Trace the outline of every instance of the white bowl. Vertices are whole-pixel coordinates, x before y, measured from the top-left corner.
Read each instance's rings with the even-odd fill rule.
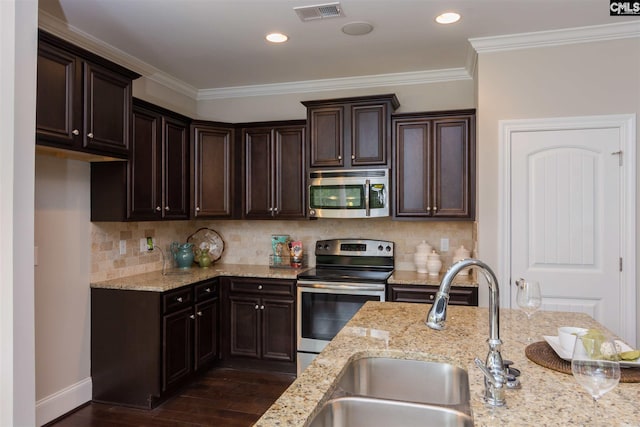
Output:
[[[558,336],[560,345],[566,352],[572,353],[575,345],[576,337],[581,334],[587,332],[587,328],[573,327],[558,327]]]

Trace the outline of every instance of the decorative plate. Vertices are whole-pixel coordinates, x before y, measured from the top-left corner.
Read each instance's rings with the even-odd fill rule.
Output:
[[[202,251],[208,249],[212,263],[220,259],[224,250],[224,242],[220,235],[215,230],[204,227],[199,229],[187,238],[187,242],[192,243],[196,264],[198,261],[198,254]]]

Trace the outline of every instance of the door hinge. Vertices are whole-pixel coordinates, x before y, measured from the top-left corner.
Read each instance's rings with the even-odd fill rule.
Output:
[[[622,272],[623,270],[623,259],[621,256],[619,259],[619,271]]]
[[[618,155],[619,157],[619,166],[623,166],[623,152],[622,150],[618,150],[620,151],[612,152],[611,155]]]

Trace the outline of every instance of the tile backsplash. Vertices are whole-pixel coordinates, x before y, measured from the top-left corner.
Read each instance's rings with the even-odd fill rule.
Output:
[[[472,222],[460,222],[394,221],[389,218],[376,219],[335,219],[288,221],[243,221],[239,220],[223,221],[175,221],[153,222],[94,222],[91,229],[92,251],[91,281],[94,282],[162,269],[163,257],[161,251],[140,251],[140,240],[149,236],[155,238],[155,243],[167,256],[167,266],[172,265],[169,247],[172,241],[186,242],[187,238],[202,226],[216,230],[225,242],[225,250],[219,262],[239,264],[268,265],[271,252],[271,234],[289,234],[293,240],[301,240],[304,248],[309,249],[308,258],[310,266],[314,264],[313,247],[317,240],[333,238],[363,238],[395,241],[395,258],[396,270],[414,270],[413,255],[419,243],[424,239],[441,254],[444,270],[451,264],[454,250],[461,245],[473,250],[476,239],[476,225]],[[440,238],[449,238],[449,252],[440,252]],[[126,254],[120,255],[120,241],[126,241]]]

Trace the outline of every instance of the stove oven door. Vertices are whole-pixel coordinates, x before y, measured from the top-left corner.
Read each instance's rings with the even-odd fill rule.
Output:
[[[298,363],[297,370],[299,375],[324,348],[367,301],[385,301],[385,284],[379,284],[316,283],[307,283],[298,281],[297,294],[297,343]]]

